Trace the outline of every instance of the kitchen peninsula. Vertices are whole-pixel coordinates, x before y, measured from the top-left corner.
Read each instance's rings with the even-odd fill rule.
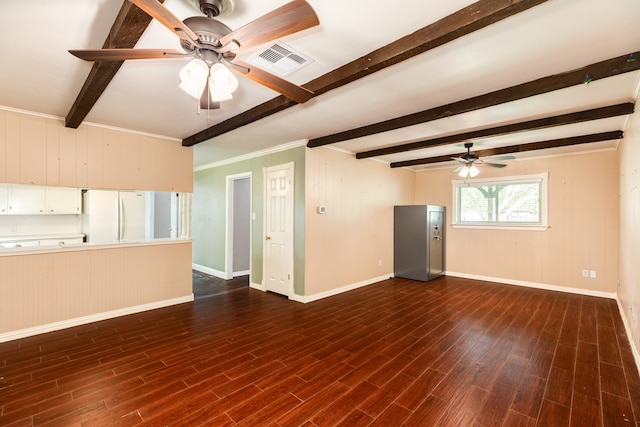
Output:
[[[192,244],[188,233],[176,233],[176,238],[145,239],[135,242],[89,243],[82,229],[82,204],[74,205],[76,211],[61,213],[55,205],[47,204],[47,194],[74,193],[81,204],[83,189],[157,192],[189,195],[193,190],[193,149],[182,146],[178,140],[83,123],[78,129],[65,128],[63,119],[0,108],[0,167],[0,217],[0,236],[4,245],[0,245],[0,342],[141,311],[192,301],[191,270],[191,256]],[[11,187],[18,193],[25,191],[38,201],[36,208],[28,202],[20,206],[9,202]],[[6,247],[13,243],[20,243],[21,247]]]

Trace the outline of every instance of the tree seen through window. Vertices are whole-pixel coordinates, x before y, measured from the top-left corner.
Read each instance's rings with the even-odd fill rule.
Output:
[[[541,203],[541,182],[528,182],[526,183],[513,183],[490,185],[466,185],[457,187],[458,210],[458,218],[460,222],[487,223],[541,223],[540,207]]]

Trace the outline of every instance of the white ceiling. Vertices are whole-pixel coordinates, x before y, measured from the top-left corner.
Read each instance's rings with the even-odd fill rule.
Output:
[[[461,100],[640,50],[640,0],[551,0],[519,14],[298,105],[194,146],[194,163],[196,167],[297,141],[328,135]],[[0,2],[0,106],[65,118],[93,65],[71,56],[66,49],[100,49],[123,2],[119,0],[25,0]],[[179,90],[179,70],[188,60],[183,59],[126,61],[84,121],[163,136],[183,139],[279,95],[243,77],[233,100],[223,102],[221,109],[197,114],[195,100]],[[469,0],[373,2],[369,0],[308,0],[319,17],[320,26],[281,39],[288,45],[315,60],[312,64],[286,77],[300,86],[473,3]],[[353,153],[413,141],[632,101],[637,97],[640,73],[636,71],[578,86],[414,126],[334,144],[339,148]],[[479,140],[475,144],[482,149],[623,129],[626,117],[621,117]],[[233,30],[286,3],[287,0],[238,0],[235,14],[220,19]],[[181,49],[177,36],[154,20],[136,47]],[[379,159],[390,162],[462,152],[459,144],[384,156]],[[166,0],[164,5],[181,19],[196,14],[186,0]],[[616,141],[573,147],[577,150],[616,147]],[[265,46],[242,53],[244,60]],[[533,151],[516,157],[535,155]]]

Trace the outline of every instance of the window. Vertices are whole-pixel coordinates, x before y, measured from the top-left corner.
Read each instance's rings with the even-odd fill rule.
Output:
[[[541,230],[548,228],[547,217],[547,183],[548,173],[534,175],[484,179],[475,179],[471,182],[459,180],[453,181],[454,218],[453,227],[495,228]]]

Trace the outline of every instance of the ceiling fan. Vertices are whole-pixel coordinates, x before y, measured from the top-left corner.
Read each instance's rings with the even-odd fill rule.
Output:
[[[487,162],[479,158],[478,154],[469,152],[474,143],[469,142],[463,144],[467,151],[468,152],[458,157],[452,157],[452,160],[457,160],[460,164],[451,173],[458,173],[462,178],[472,177],[472,178],[478,175],[479,171],[476,165],[481,165],[498,168],[502,168],[507,166],[507,164]],[[495,158],[495,160],[511,160],[516,158],[511,155]]]
[[[183,22],[156,0],[128,0],[175,33],[180,39],[184,52],[168,49],[94,49],[68,50],[74,56],[87,61],[120,61],[134,59],[169,58],[196,57],[180,71],[182,89],[199,100],[200,109],[219,109],[219,102],[231,98],[231,94],[237,87],[237,81],[228,68],[299,103],[304,103],[314,96],[313,92],[268,72],[236,59],[236,52],[319,25],[319,21],[315,12],[305,0],[294,0],[233,31],[214,17],[232,12],[235,7],[235,0],[187,0],[207,16],[188,17]]]

